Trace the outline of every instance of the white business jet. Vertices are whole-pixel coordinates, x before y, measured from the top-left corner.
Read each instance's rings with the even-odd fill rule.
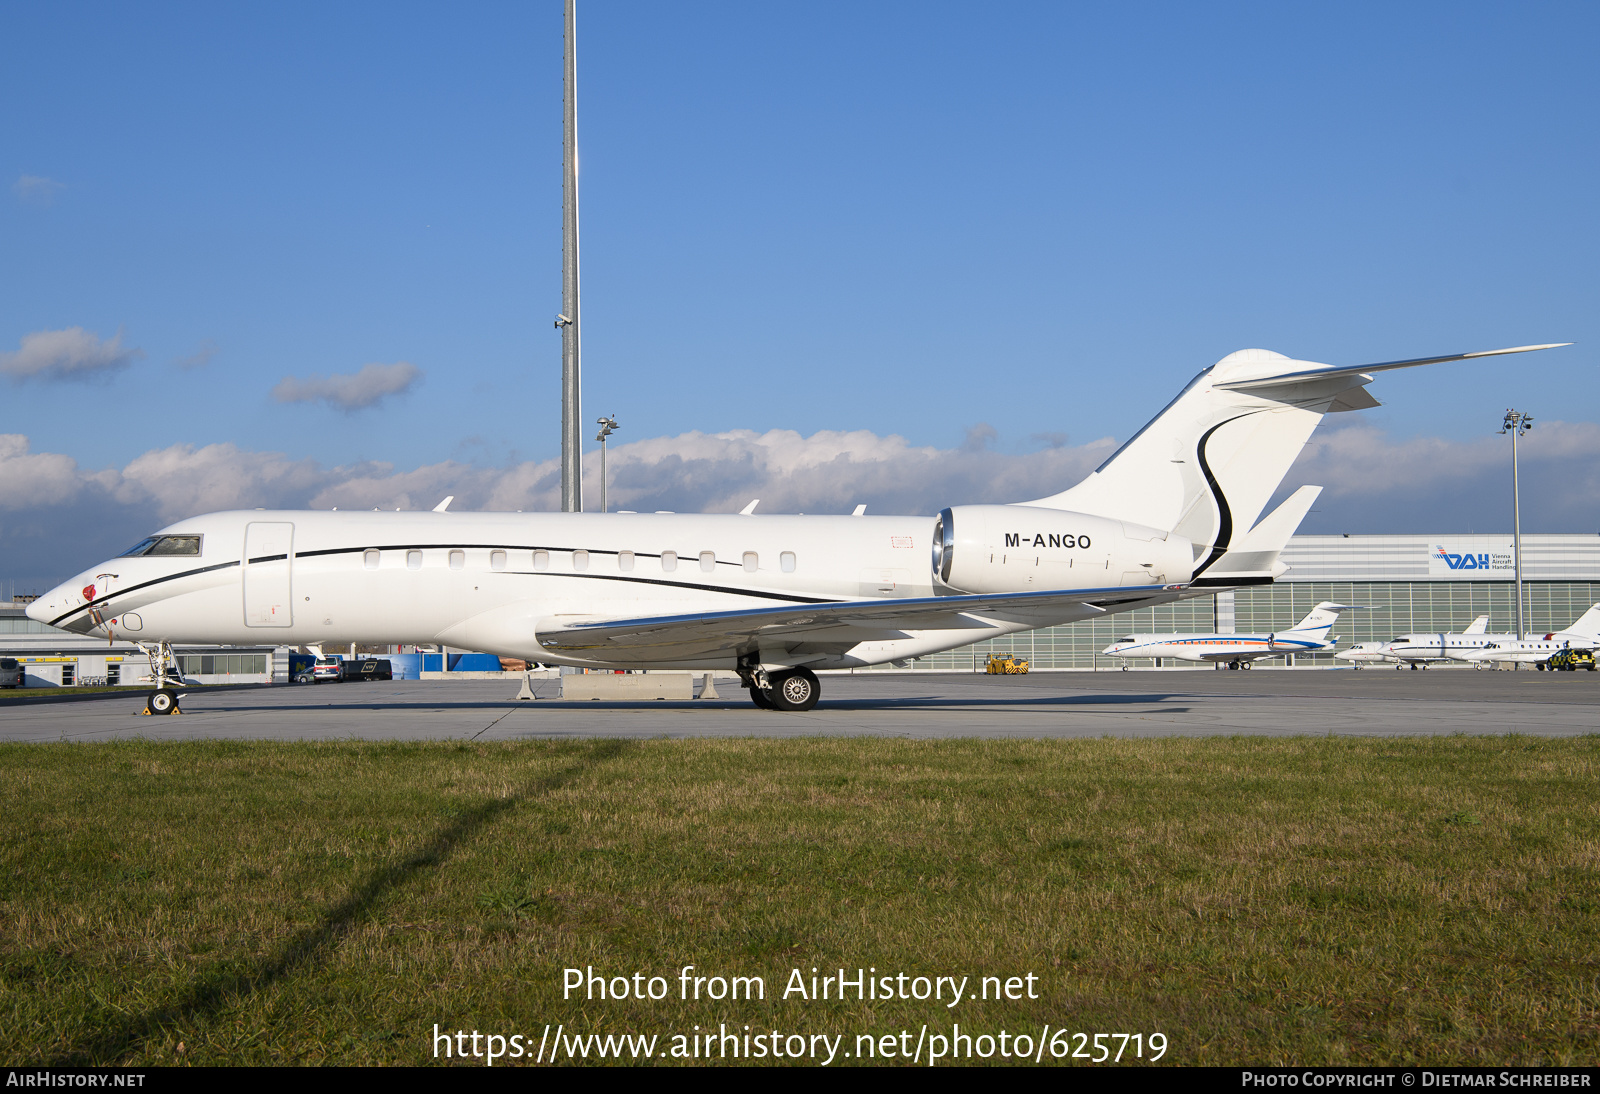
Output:
[[[1105,655],[1123,658],[1173,658],[1196,662],[1226,663],[1229,669],[1248,668],[1252,662],[1261,658],[1332,650],[1337,640],[1328,638],[1330,628],[1342,612],[1361,607],[1324,601],[1320,603],[1291,629],[1267,634],[1212,633],[1208,634],[1136,634],[1123,637],[1100,652]]]
[[[1473,655],[1489,647],[1517,641],[1518,635],[1505,633],[1487,634],[1488,616],[1478,616],[1464,632],[1414,633],[1399,636],[1380,646],[1384,659],[1394,664],[1397,670],[1409,666],[1414,670],[1432,663],[1477,661]]]
[[[1463,656],[1463,660],[1484,664],[1521,662],[1541,665],[1552,656],[1565,650],[1595,651],[1600,645],[1600,604],[1595,604],[1570,626],[1563,631],[1519,639],[1514,636],[1505,636],[1505,641],[1497,642]]]
[[[1060,493],[1020,504],[964,505],[921,517],[514,513],[241,511],[187,518],[43,595],[27,609],[32,618],[73,632],[120,636],[158,646],[164,670],[171,642],[307,644],[332,638],[376,644],[428,642],[563,665],[637,669],[736,670],[758,707],[806,711],[820,695],[815,670],[864,666],[916,657],[1034,628],[1093,618],[1272,579],[1286,569],[1277,555],[1316,495],[1313,487],[1300,489],[1258,525],[1259,516],[1323,414],[1379,406],[1364,388],[1378,371],[1551,347],[1528,347],[1355,366],[1329,366],[1261,350],[1238,351],[1197,375],[1163,411],[1082,482]],[[176,708],[176,693],[160,675],[147,709],[164,713]]]
[[[1356,644],[1334,654],[1334,659],[1352,663],[1352,668],[1359,669],[1369,663],[1392,663],[1392,659],[1384,652],[1385,642],[1369,642]]]

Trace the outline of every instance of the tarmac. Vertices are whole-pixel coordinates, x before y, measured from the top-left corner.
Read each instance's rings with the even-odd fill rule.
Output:
[[[191,689],[184,694],[181,716],[142,716],[144,691],[81,700],[0,700],[0,742],[96,741],[121,738],[263,740],[479,740],[873,735],[915,738],[1296,735],[1392,736],[1516,734],[1566,736],[1600,733],[1600,673],[1506,672],[1448,668],[1414,671],[1364,670],[1045,672],[1014,676],[921,672],[822,676],[822,702],[806,714],[757,710],[733,680],[717,681],[723,699],[684,701],[561,701],[556,680],[537,681],[535,701],[516,701],[520,680],[416,681]]]

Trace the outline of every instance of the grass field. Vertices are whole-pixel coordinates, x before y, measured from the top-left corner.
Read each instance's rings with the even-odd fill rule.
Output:
[[[0,747],[0,1063],[432,1063],[434,1028],[527,1036],[529,1057],[547,1022],[573,1033],[658,1033],[662,1052],[694,1027],[843,1035],[847,1053],[859,1034],[1042,1031],[1164,1034],[1164,1063],[1593,1063],[1600,1048],[1600,739],[1457,738],[1038,741],[718,740],[495,744],[121,743]],[[912,976],[1033,977],[1037,999],[936,1001],[780,998],[793,970],[843,968]],[[671,991],[662,1001],[562,999],[563,968],[592,966],[605,976],[660,975]],[[704,976],[763,976],[765,1000],[679,1000],[681,966]]]

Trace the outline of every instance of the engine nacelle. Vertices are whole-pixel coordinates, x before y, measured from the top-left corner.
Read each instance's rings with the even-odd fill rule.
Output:
[[[1175,584],[1189,581],[1195,561],[1191,541],[1177,534],[1106,518],[1039,507],[1015,505],[973,505],[943,509],[934,528],[933,575],[947,586],[968,594]]]

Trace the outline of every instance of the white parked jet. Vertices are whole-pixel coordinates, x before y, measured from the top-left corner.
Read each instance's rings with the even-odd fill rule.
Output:
[[[1320,603],[1290,630],[1266,634],[1133,634],[1120,639],[1100,652],[1122,658],[1173,658],[1197,662],[1226,663],[1230,669],[1249,667],[1250,663],[1261,658],[1331,650],[1338,640],[1329,638],[1329,630],[1342,612],[1359,607],[1324,601]]]
[[[1479,650],[1463,655],[1462,659],[1477,663],[1508,663],[1513,662],[1541,664],[1553,655],[1567,649],[1594,651],[1600,647],[1600,603],[1596,603],[1569,627],[1562,631],[1521,639],[1508,636],[1506,641],[1493,643]]]
[[[1472,655],[1488,647],[1518,641],[1518,635],[1505,633],[1487,634],[1488,616],[1479,616],[1462,632],[1427,633],[1423,632],[1401,635],[1380,646],[1383,659],[1393,663],[1397,670],[1408,665],[1414,670],[1432,663],[1473,660]]]
[[[1389,663],[1393,660],[1383,651],[1387,643],[1381,642],[1369,642],[1356,644],[1344,650],[1334,654],[1334,660],[1351,662],[1353,668],[1358,669],[1369,663]]]
[[[1197,375],[1161,413],[1075,488],[1027,503],[954,506],[933,517],[241,511],[187,518],[43,595],[28,608],[30,617],[64,629],[150,642],[306,644],[326,640],[444,644],[547,663],[613,668],[736,669],[757,706],[803,711],[817,702],[817,669],[871,665],[956,648],[976,641],[1272,580],[1286,569],[1277,554],[1316,494],[1303,488],[1258,525],[1259,516],[1323,414],[1378,406],[1364,388],[1379,371],[1549,347],[1528,347],[1355,366],[1328,366],[1260,350],[1238,351]],[[149,709],[170,712],[177,696],[161,679]]]

